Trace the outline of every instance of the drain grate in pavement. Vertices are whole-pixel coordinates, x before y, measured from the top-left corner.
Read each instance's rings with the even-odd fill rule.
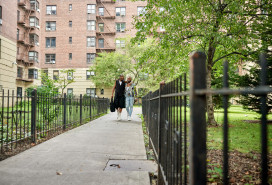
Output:
[[[146,160],[109,160],[107,164],[107,165],[104,170],[107,171],[139,171],[156,172],[157,170],[157,165],[154,161]]]

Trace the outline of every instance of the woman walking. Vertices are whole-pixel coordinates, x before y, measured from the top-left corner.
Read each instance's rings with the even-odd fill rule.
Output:
[[[115,91],[115,96],[114,101],[115,107],[117,110],[117,120],[121,120],[121,117],[122,109],[125,108],[125,87],[126,85],[124,80],[124,76],[122,75],[120,75],[118,80],[116,81],[114,86],[112,90],[112,97],[113,99],[113,95]]]
[[[125,89],[126,106],[127,113],[127,117],[128,121],[131,121],[132,112],[133,112],[134,96],[136,95],[135,86],[132,82],[132,78],[130,77],[128,77]]]

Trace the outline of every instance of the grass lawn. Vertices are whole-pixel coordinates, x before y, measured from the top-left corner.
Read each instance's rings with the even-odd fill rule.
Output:
[[[258,120],[259,115],[256,113],[251,111],[245,110],[240,106],[231,106],[229,109],[228,120],[229,118],[229,144],[230,150],[236,150],[243,153],[246,153],[254,151],[256,152],[260,152],[261,142],[260,144],[261,134],[261,124],[257,123],[249,123],[244,120]],[[223,135],[222,127],[208,127],[208,140],[207,144],[209,149],[222,149]],[[216,120],[221,126],[223,122],[223,110],[216,110],[215,117]],[[269,150],[271,153],[272,149],[272,124],[268,125],[268,130]],[[272,121],[272,114],[269,114],[267,119]]]

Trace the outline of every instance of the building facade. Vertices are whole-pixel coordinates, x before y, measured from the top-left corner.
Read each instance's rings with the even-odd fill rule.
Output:
[[[77,94],[85,94],[102,97],[111,97],[111,89],[97,89],[90,79],[95,73],[89,70],[99,52],[112,52],[125,46],[125,38],[134,36],[137,31],[133,27],[133,17],[141,13],[146,5],[146,1],[138,1],[134,2],[121,0],[53,0],[10,0],[8,1],[0,1],[1,11],[0,31],[1,33],[1,59],[0,88],[16,90],[16,94],[22,95],[27,87],[36,85],[37,86],[41,85],[41,71],[46,72],[50,78],[55,79],[63,76],[68,79],[74,78],[75,82],[67,86],[63,92]],[[73,73],[65,74],[63,70],[74,69]]]
[[[16,63],[16,23],[16,13],[17,9],[14,5],[16,4],[16,0],[10,0],[8,1],[0,1],[0,91],[2,91],[2,89],[8,89],[12,91],[16,92],[16,72],[17,68]]]
[[[146,7],[146,2],[142,1],[133,2],[129,1],[95,0],[70,0],[66,1],[58,0],[44,0],[41,9],[42,14],[41,21],[40,54],[41,52],[40,63],[41,69],[46,71],[50,77],[55,77],[59,75],[66,75],[61,72],[64,69],[75,69],[74,74],[67,75],[67,78],[72,77],[76,80],[66,88],[66,93],[96,95],[100,97],[111,97],[111,89],[96,89],[95,85],[90,81],[95,72],[89,71],[90,66],[92,65],[98,52],[111,52],[121,47],[125,47],[124,38],[135,35],[136,31],[133,27],[133,16],[137,16],[138,12],[142,10],[145,5]]]
[[[17,28],[16,32],[17,44],[17,74],[16,78],[17,94],[19,96],[23,94],[26,88],[35,85],[40,85],[41,83],[39,77],[39,70],[41,66],[40,61],[41,55],[40,48],[40,44],[41,26],[40,28],[41,20],[41,15],[42,15],[40,10],[41,2],[34,0],[17,0]]]

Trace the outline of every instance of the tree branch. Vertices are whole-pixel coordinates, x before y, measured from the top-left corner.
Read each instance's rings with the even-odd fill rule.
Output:
[[[246,57],[250,54],[246,55],[239,52],[232,52],[230,53],[225,55],[221,57],[220,57],[213,61],[213,65],[220,60],[229,56],[236,54],[237,55],[241,55],[245,57]]]

